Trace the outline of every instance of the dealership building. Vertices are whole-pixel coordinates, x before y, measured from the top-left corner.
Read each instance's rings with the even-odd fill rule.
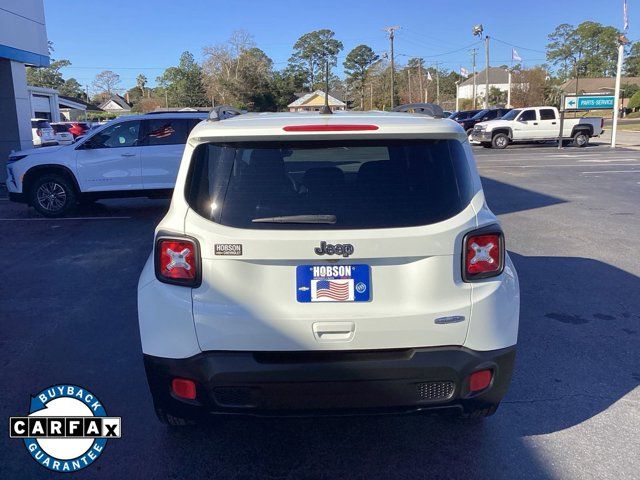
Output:
[[[31,118],[32,114],[31,94],[27,86],[25,66],[45,67],[50,64],[43,0],[3,0],[0,10],[0,176],[0,182],[4,181],[6,176],[5,167],[7,157],[11,151],[32,148]]]

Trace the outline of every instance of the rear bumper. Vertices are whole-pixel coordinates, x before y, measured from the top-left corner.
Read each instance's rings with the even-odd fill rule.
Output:
[[[208,414],[281,415],[310,415],[362,413],[401,413],[452,408],[465,411],[497,405],[507,392],[512,373],[515,356],[515,345],[504,349],[482,352],[469,350],[463,347],[446,347],[393,350],[339,352],[333,351],[309,352],[205,352],[186,359],[168,359],[145,355],[144,362],[150,388],[156,408],[176,416],[191,418]],[[181,400],[171,392],[171,380],[176,377],[190,379],[197,383],[196,400]],[[492,382],[484,391],[469,393],[468,378],[472,372],[491,368],[493,375]]]

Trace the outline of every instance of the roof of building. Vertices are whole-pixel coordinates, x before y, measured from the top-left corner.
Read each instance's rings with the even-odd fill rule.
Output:
[[[59,95],[59,105],[65,105],[70,108],[79,108],[83,107],[89,111],[100,111],[100,108],[94,104],[87,102],[80,98],[76,97],[71,97],[67,96]],[[79,105],[80,107],[76,106]]]
[[[234,138],[247,137],[258,138],[273,137],[281,139],[283,135],[294,137],[303,140],[323,135],[334,136],[346,136],[350,138],[372,138],[380,136],[414,135],[424,138],[434,137],[465,138],[465,133],[456,122],[446,119],[433,118],[427,115],[396,112],[368,111],[363,112],[347,111],[341,111],[331,114],[321,114],[317,112],[278,112],[250,113],[236,116],[220,121],[205,121],[197,125],[190,135],[200,141],[204,141],[208,138],[224,136],[232,142]],[[376,125],[374,129],[311,132],[305,131],[285,131],[284,126],[316,126],[346,125],[352,126],[365,125]]]
[[[508,71],[502,68],[496,67],[489,67],[489,85],[502,84],[508,84]],[[485,85],[485,70],[476,73],[476,85]],[[473,85],[473,75],[472,75],[460,84],[460,87],[468,85]]]
[[[590,78],[586,77],[578,79],[578,88],[579,92],[592,93],[612,92],[615,88],[615,77],[594,77]],[[576,78],[564,82],[561,86],[562,90],[567,93],[572,93],[576,92]],[[640,86],[640,77],[621,77],[621,84],[622,86],[631,84]]]
[[[315,90],[317,91],[307,93],[288,105],[288,107],[296,107],[303,106],[311,102],[315,97],[321,97],[324,103],[325,91],[321,90]],[[330,106],[347,106],[344,102],[329,94],[328,97],[328,102]]]
[[[125,110],[131,110],[132,106],[126,102],[126,100],[121,96],[117,94],[111,94],[111,96],[106,100],[99,105],[99,108],[102,109],[111,101],[112,101]]]

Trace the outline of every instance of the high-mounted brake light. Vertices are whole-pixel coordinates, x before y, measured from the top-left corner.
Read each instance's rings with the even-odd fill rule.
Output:
[[[472,281],[496,276],[503,272],[504,266],[504,237],[502,232],[495,226],[490,226],[469,233],[465,236],[463,247],[464,251],[463,256],[463,279],[466,281]]]
[[[335,124],[333,125],[296,125],[284,126],[282,130],[289,132],[321,132],[344,131],[370,131],[379,129],[378,125],[364,124]]]
[[[200,255],[197,241],[195,239],[177,238],[161,238],[156,241],[155,256],[155,268],[156,276],[161,282],[185,286],[195,287],[199,285],[201,277],[200,267]]]

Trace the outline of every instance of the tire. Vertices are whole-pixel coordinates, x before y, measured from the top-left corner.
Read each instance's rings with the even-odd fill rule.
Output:
[[[160,422],[166,425],[173,427],[183,427],[196,424],[192,420],[172,415],[160,409],[156,408],[155,411],[157,417]]]
[[[573,139],[573,146],[581,148],[583,148],[588,145],[589,140],[589,134],[583,131],[579,131],[574,134]]]
[[[489,407],[477,409],[466,411],[460,414],[459,418],[463,420],[476,420],[485,418],[493,415],[497,410],[499,406],[499,403]]]
[[[53,173],[49,174],[45,173],[39,177],[32,183],[29,194],[30,204],[42,215],[49,218],[57,218],[65,216],[68,213],[76,206],[77,197],[75,189],[71,181],[66,177],[62,175]]]
[[[503,133],[499,133],[493,136],[491,144],[492,148],[499,149],[506,149],[509,144],[509,139],[507,135]]]
[[[472,128],[468,129],[466,131],[467,138],[468,137],[470,138],[472,134],[474,129]]]

